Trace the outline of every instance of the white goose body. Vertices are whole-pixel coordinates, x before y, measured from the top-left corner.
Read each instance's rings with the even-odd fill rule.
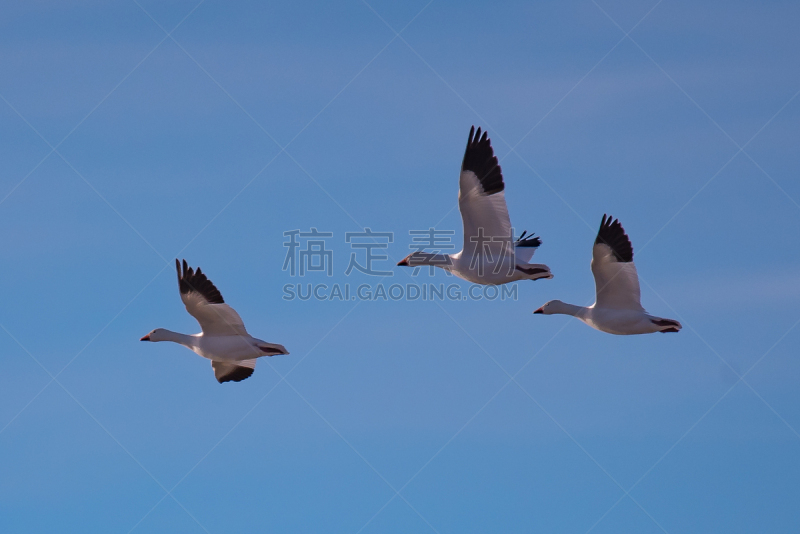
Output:
[[[140,340],[145,341],[169,341],[183,345],[201,356],[210,360],[218,382],[241,381],[252,375],[258,357],[289,353],[282,345],[269,343],[251,336],[247,333],[241,318],[235,310],[225,303],[220,293],[214,285],[199,268],[195,272],[184,260],[182,272],[180,263],[176,260],[180,293],[187,310],[200,324],[203,333],[191,335],[183,334],[160,328],[152,331]]]
[[[678,332],[682,327],[678,321],[654,316],[647,313],[641,305],[638,275],[633,260],[633,248],[619,221],[604,215],[593,249],[593,257],[591,266],[596,286],[596,301],[592,306],[584,307],[565,303],[558,300],[550,301],[538,309],[533,313],[549,315],[556,314],[572,315],[595,329],[608,333],[619,335],[630,335],[660,332]]]
[[[545,265],[530,264],[520,259],[520,254],[514,252],[497,257],[494,261],[481,263],[475,256],[464,255],[463,251],[449,256],[452,267],[443,267],[448,271],[471,283],[487,285],[497,285],[522,280],[535,280],[541,278],[553,278],[551,274]],[[541,268],[533,276],[527,271]],[[535,246],[525,246],[524,248],[535,250]],[[531,237],[529,239],[540,242],[539,238]],[[540,276],[545,272],[544,276]]]
[[[667,320],[634,310],[620,310],[605,308],[597,308],[593,305],[588,307],[577,306],[557,301],[551,301],[551,306],[544,311],[538,313],[572,315],[597,330],[616,335],[628,335],[677,331],[668,329],[671,327],[680,328],[680,324],[675,321]],[[667,328],[652,321],[671,321]]]
[[[277,349],[282,346],[268,343],[248,335],[210,336],[202,333],[190,335],[183,334],[164,329],[158,329],[161,334],[156,336],[159,340],[175,342],[188,348],[203,357],[213,361],[226,362],[239,362],[267,355],[273,355],[265,352],[264,347],[273,347]],[[147,334],[152,338],[152,334]],[[152,339],[148,341],[157,341]]]
[[[423,252],[414,252],[399,262],[398,266],[433,266],[442,268],[472,283],[488,285],[496,285],[522,280],[536,280],[542,278],[553,278],[548,265],[529,263],[541,240],[524,232],[517,241],[513,241],[511,224],[504,193],[504,184],[501,169],[486,133],[479,128],[476,133],[473,125],[470,132],[459,179],[459,207],[462,217],[464,233],[463,250],[455,254],[431,254]]]

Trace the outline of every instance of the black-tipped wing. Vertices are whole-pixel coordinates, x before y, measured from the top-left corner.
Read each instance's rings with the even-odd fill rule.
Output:
[[[176,259],[176,267],[178,276],[179,288],[182,295],[192,292],[196,292],[200,295],[210,304],[223,304],[224,300],[220,292],[201,270],[199,267],[195,270],[189,266],[184,259],[181,271],[181,263]]]
[[[637,272],[633,259],[633,250],[629,239],[619,221],[609,216],[604,215],[593,249],[593,257],[591,265],[596,285],[596,300],[595,307],[600,308],[638,310],[643,311],[640,301],[640,289]]]
[[[504,185],[500,166],[494,153],[486,132],[481,133],[480,127],[476,133],[473,125],[470,132],[460,174],[459,205],[464,227],[464,255],[474,255],[478,246],[484,247],[479,252],[488,248],[494,255],[513,252],[511,237],[511,225],[504,194]]]
[[[617,261],[622,262],[633,262],[633,249],[629,238],[622,227],[619,221],[610,216],[604,215],[594,244],[604,244],[611,248]]]
[[[219,383],[231,381],[238,382],[250,377],[254,372],[256,361],[255,359],[233,362],[228,362],[212,361],[212,367],[215,373],[215,377]]]
[[[494,154],[488,134],[484,131],[482,136],[480,126],[476,135],[474,125],[471,129],[461,168],[462,172],[468,171],[474,173],[482,190],[483,194],[490,195],[503,192],[504,186],[501,169],[497,158]]]
[[[524,231],[514,244],[515,250],[515,255],[517,262],[529,263],[538,247],[540,246],[542,242],[540,238],[532,234],[527,234],[527,231]]]
[[[200,269],[195,270],[188,266],[184,259],[182,267],[180,263],[176,258],[180,294],[188,312],[198,321],[204,334],[211,335],[247,335],[242,319],[235,310],[225,303],[219,291]]]

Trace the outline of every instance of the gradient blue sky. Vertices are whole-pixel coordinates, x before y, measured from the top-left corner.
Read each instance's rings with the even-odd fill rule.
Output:
[[[800,362],[800,231],[798,126],[800,122],[800,7],[794,2],[582,1],[548,2],[353,2],[87,1],[77,2],[3,2],[0,29],[0,223],[3,305],[0,309],[0,527],[3,532],[576,532],[797,532],[800,528]],[[434,227],[462,232],[456,202],[458,168],[470,125],[487,128],[503,167],[512,224],[543,236],[537,259],[551,266],[555,279],[520,283],[517,302],[284,302],[282,285],[301,281],[282,271],[284,230],[316,228],[333,233],[334,277],[310,276],[302,282],[407,283],[407,270],[387,280],[344,272],[350,252],[343,235],[364,227],[396,233],[388,252],[395,261],[409,252],[409,230]],[[139,337],[158,326],[191,333],[199,329],[179,301],[172,261],[178,255],[203,268],[256,336],[286,345],[292,355],[260,361],[255,375],[240,384],[217,385],[207,361],[174,344],[140,344]],[[530,312],[552,297],[583,304],[593,300],[589,250],[603,212],[619,216],[634,244],[646,309],[684,322],[680,335],[607,336],[567,317],[536,317]],[[451,283],[441,271],[430,282]]]

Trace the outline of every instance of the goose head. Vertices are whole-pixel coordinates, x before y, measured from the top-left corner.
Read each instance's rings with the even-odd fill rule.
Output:
[[[431,265],[444,268],[448,268],[452,266],[452,260],[449,255],[437,254],[427,253],[429,252],[416,251],[407,256],[396,265],[401,266],[413,267]]]
[[[141,338],[140,341],[147,341],[156,342],[168,340],[168,336],[166,334],[168,331],[162,328],[158,328],[153,330],[146,335]]]
[[[398,261],[397,266],[411,266],[411,262],[416,253],[417,252],[410,254],[403,259],[399,262]]]
[[[562,313],[562,314],[566,312],[566,307],[565,303],[559,300],[551,300],[533,312],[535,314],[543,314],[547,315],[556,314]]]

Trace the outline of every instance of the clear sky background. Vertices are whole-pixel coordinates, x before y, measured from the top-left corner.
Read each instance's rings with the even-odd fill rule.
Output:
[[[567,532],[571,533],[796,532],[800,529],[800,362],[800,194],[798,136],[800,121],[800,7],[796,2],[582,1],[540,2],[353,2],[87,1],[2,2],[0,22],[0,285],[0,530],[4,532]],[[535,259],[551,266],[555,279],[519,283],[517,301],[284,301],[284,283],[409,283],[409,272],[393,265],[410,251],[409,229],[462,229],[456,205],[458,171],[470,125],[487,128],[502,165],[512,224],[544,238]],[[156,326],[189,333],[199,331],[179,299],[173,263],[177,256],[203,268],[257,337],[286,345],[291,355],[259,360],[256,374],[242,383],[217,384],[208,362],[176,344],[143,344],[138,339]],[[592,303],[591,246],[603,213],[619,216],[633,243],[647,310],[684,322],[680,334],[621,337],[602,334],[567,316],[537,317],[530,313],[551,298],[582,304]],[[332,233],[333,278],[315,272],[300,280],[284,270],[284,231],[313,228]],[[344,273],[351,251],[344,234],[367,227],[396,234],[388,250],[391,279]],[[447,284],[455,280],[440,272],[418,280]]]

